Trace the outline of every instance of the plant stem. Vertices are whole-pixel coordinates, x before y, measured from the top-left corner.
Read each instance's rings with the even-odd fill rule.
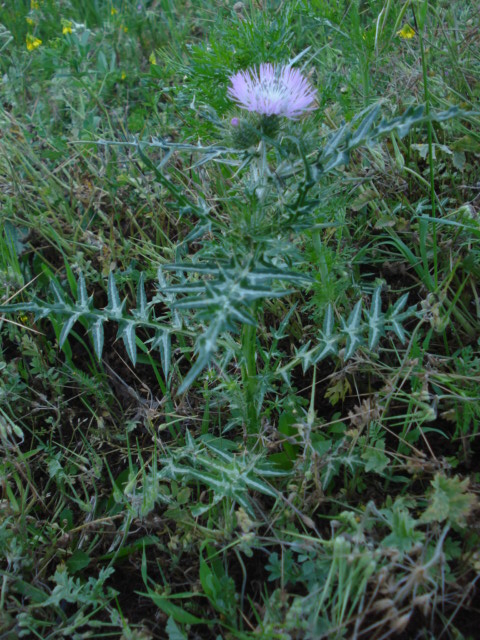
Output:
[[[243,356],[242,375],[245,397],[247,420],[246,429],[248,436],[258,432],[258,418],[256,404],[257,376],[256,362],[255,358],[256,352],[256,326],[245,324],[242,331],[242,350]]]
[[[244,324],[242,330],[242,353],[243,357],[242,370],[242,380],[245,397],[246,411],[246,433],[251,436],[259,431],[257,405],[257,385],[256,350],[256,325]],[[267,147],[264,139],[259,142],[258,151],[258,162],[253,165],[253,179],[257,184],[256,191],[258,199],[258,206],[262,208],[267,189],[267,182],[270,175],[267,158]],[[258,302],[252,304],[252,315],[255,319],[258,306]]]
[[[321,233],[317,228],[312,231],[312,237],[314,246],[318,259],[318,266],[320,274],[322,281],[322,283],[326,283],[328,280],[329,272],[325,254],[325,249],[322,242]]]
[[[425,102],[425,107],[426,115],[430,116],[430,98],[428,80],[427,64],[423,40],[422,30],[424,25],[419,26],[415,11],[412,9],[415,25],[419,38],[422,68]],[[432,140],[433,134],[433,129],[431,121],[427,121],[427,132],[430,184],[431,212],[433,218],[436,214],[435,178],[434,171],[433,144]],[[433,248],[434,272],[434,284],[436,289],[438,282],[437,245],[437,237],[436,222],[432,226]]]

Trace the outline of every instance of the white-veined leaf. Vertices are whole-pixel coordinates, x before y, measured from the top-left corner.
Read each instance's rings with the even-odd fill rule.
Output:
[[[332,336],[334,328],[334,318],[333,307],[329,304],[326,310],[323,323],[323,337],[327,339]]]
[[[124,343],[127,354],[133,364],[136,365],[137,353],[135,326],[134,322],[127,321],[122,323],[119,329],[119,333]]]
[[[343,327],[342,328],[343,332],[347,334],[347,339],[344,359],[346,360],[350,358],[358,347],[363,341],[360,331],[362,304],[361,298],[356,304],[350,315],[347,324],[342,320]]]
[[[93,324],[91,328],[93,344],[95,352],[97,356],[98,360],[101,360],[102,353],[103,351],[104,339],[103,318],[98,318]]]
[[[86,287],[85,279],[82,273],[80,273],[77,283],[78,305],[83,309],[89,309],[91,300],[91,297],[89,300],[88,293]]]
[[[121,303],[116,284],[114,276],[112,271],[111,271],[108,278],[107,292],[108,300],[108,304],[106,310],[111,316],[116,317],[121,317],[122,315],[124,303]]]
[[[381,285],[375,291],[372,297],[371,306],[368,314],[369,324],[369,348],[374,349],[377,345],[384,331],[384,316],[381,310]]]
[[[156,334],[154,340],[153,338],[151,349],[158,349],[160,352],[161,363],[164,374],[167,380],[169,375],[170,370],[171,358],[171,337],[168,331],[159,329]]]
[[[331,355],[335,355],[338,354],[338,342],[341,336],[332,336],[328,341],[322,340],[320,342],[317,346],[313,355],[311,359],[312,364],[315,364],[326,358]]]
[[[403,345],[404,341],[405,343],[406,337],[405,332],[401,322],[394,318],[390,320],[390,326],[391,328],[395,333]]]
[[[256,326],[256,321],[254,317],[244,309],[237,307],[232,305],[229,310],[230,315],[241,323],[248,324],[252,326]]]
[[[65,305],[65,297],[63,292],[56,281],[52,279],[50,282],[50,286],[52,291],[54,295],[54,297],[57,303]]]
[[[144,321],[148,321],[147,302],[144,284],[144,274],[141,272],[137,288],[137,303],[136,316]]]
[[[69,316],[63,326],[59,336],[59,344],[60,348],[62,348],[69,334],[75,323],[82,314],[77,312]]]
[[[349,146],[353,148],[358,146],[363,140],[367,138],[371,131],[375,120],[380,112],[380,105],[374,105],[373,108],[369,107],[367,108],[372,110],[367,114],[353,134],[349,142]]]

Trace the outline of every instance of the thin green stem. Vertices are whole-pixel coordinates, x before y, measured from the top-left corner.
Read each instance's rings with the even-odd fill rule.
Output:
[[[430,98],[426,57],[425,53],[422,30],[424,25],[419,26],[415,12],[412,6],[413,16],[417,33],[419,38],[422,68],[425,102],[425,107],[427,118],[430,114]],[[434,167],[433,144],[433,128],[432,123],[429,119],[427,122],[427,132],[430,184],[431,212],[433,218],[436,214],[436,204],[435,181]],[[437,232],[436,225],[434,222],[432,226],[433,248],[434,272],[434,284],[436,289],[438,285],[438,271],[437,248]]]
[[[243,355],[242,376],[245,397],[247,420],[246,428],[247,434],[251,435],[258,432],[258,419],[256,403],[257,379],[256,358],[255,360],[256,350],[256,326],[244,324],[242,332],[242,351]]]
[[[314,229],[312,232],[312,237],[315,250],[318,260],[318,266],[321,278],[323,283],[326,283],[328,280],[329,272],[325,254],[325,248],[322,242],[321,233],[319,229]]]

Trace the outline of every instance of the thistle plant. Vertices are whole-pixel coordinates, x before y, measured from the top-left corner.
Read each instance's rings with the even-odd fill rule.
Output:
[[[175,391],[185,393],[216,355],[224,335],[242,333],[236,356],[241,370],[244,399],[244,425],[250,437],[258,433],[263,392],[259,391],[259,362],[257,358],[257,336],[263,304],[268,300],[287,296],[310,285],[315,275],[302,252],[302,243],[310,232],[317,248],[322,242],[316,210],[324,197],[322,180],[348,163],[353,151],[393,132],[402,138],[416,125],[449,119],[464,113],[455,107],[437,114],[426,114],[422,106],[408,108],[403,115],[378,122],[380,106],[368,107],[332,134],[318,150],[294,133],[298,120],[311,114],[316,108],[316,89],[292,63],[281,66],[267,63],[231,75],[227,95],[248,117],[232,116],[229,128],[233,146],[214,145],[205,147],[155,138],[148,142],[112,142],[101,140],[101,145],[120,144],[134,147],[144,164],[174,199],[181,212],[194,214],[199,221],[182,243],[184,248],[201,237],[202,246],[191,259],[164,265],[158,272],[157,293],[150,302],[146,299],[143,274],[138,284],[137,309],[127,313],[118,293],[113,272],[108,281],[108,306],[102,310],[95,310],[82,275],[71,286],[76,302],[69,300],[57,283],[52,280],[53,304],[39,300],[2,305],[0,312],[30,311],[38,318],[49,316],[55,325],[60,346],[64,345],[75,323],[79,320],[91,335],[97,357],[102,358],[104,323],[113,321],[118,324],[118,337],[123,340],[128,357],[135,365],[138,347],[159,349],[165,378],[164,391],[172,386],[172,374],[170,342],[172,334],[181,334],[187,338],[195,336],[194,361]],[[359,299],[346,318],[335,320],[333,306],[327,307],[317,346],[303,345],[289,364],[270,368],[279,380],[288,381],[289,370],[301,363],[304,369],[328,357],[348,359],[360,348],[376,349],[382,336],[392,330],[402,342],[406,335],[402,323],[416,315],[415,307],[406,308],[407,298],[403,297],[383,314],[380,287],[375,290],[369,311],[364,309]],[[228,223],[214,215],[199,195],[197,204],[185,195],[168,174],[169,159],[175,151],[201,155],[193,166],[198,167],[209,161],[236,167]],[[159,163],[149,159],[148,150],[160,151],[164,156]],[[140,327],[153,335],[144,344],[136,332]],[[319,264],[319,275],[324,283],[330,276],[325,265]],[[155,304],[160,302],[171,314],[157,316]]]
[[[252,163],[251,176],[258,199],[256,203],[260,220],[266,212],[264,209],[269,207],[266,199],[268,179],[272,178],[267,159],[267,148],[268,140],[277,134],[279,129],[278,117],[283,117],[293,120],[314,109],[316,91],[299,71],[288,65],[279,67],[271,64],[261,64],[258,70],[254,68],[238,72],[230,78],[231,85],[228,91],[229,96],[242,108],[256,115],[259,119],[258,126],[261,136],[258,146],[258,158],[256,163]],[[242,335],[242,348],[243,354],[242,375],[245,392],[245,404],[247,408],[247,432],[252,433],[258,432],[258,409],[256,405],[256,384],[257,376],[256,353],[256,312],[258,308],[258,301],[251,304],[250,313],[255,322],[245,324]],[[253,241],[264,254],[265,249],[262,245]],[[234,122],[234,127],[241,127],[241,123]],[[259,257],[263,262],[264,256],[260,254]]]

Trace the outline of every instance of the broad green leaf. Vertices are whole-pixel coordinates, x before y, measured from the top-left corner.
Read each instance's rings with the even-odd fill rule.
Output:
[[[171,615],[168,619],[165,629],[168,635],[168,640],[188,640],[188,636],[178,627],[173,617]]]
[[[149,597],[158,608],[177,622],[184,624],[188,624],[192,625],[199,624],[208,624],[210,621],[198,617],[186,611],[182,608],[175,604],[168,598],[166,596],[162,596],[149,588],[148,593],[135,592],[140,595]]]
[[[374,472],[380,474],[382,474],[385,469],[388,465],[390,461],[384,452],[385,448],[385,441],[382,438],[375,443],[375,446],[367,446],[364,452],[361,456],[365,463],[365,472]]]
[[[14,591],[30,599],[32,603],[41,604],[47,600],[48,594],[40,589],[25,581],[21,579],[15,579],[13,585]]]
[[[390,534],[383,539],[382,544],[383,547],[392,547],[397,549],[403,553],[409,552],[415,544],[424,540],[425,536],[423,532],[415,529],[421,523],[412,517],[403,503],[402,499],[397,499],[392,507],[383,509],[381,512],[385,517],[391,530]]]
[[[438,472],[431,483],[432,487],[429,494],[430,504],[422,516],[420,521],[427,522],[441,522],[445,521],[454,526],[464,527],[466,524],[466,519],[470,514],[477,503],[477,497],[472,493],[468,492],[469,483],[469,479],[460,480],[458,476],[451,478],[447,477]]]
[[[78,572],[87,567],[90,563],[90,556],[86,552],[81,549],[76,549],[71,556],[67,559],[66,563],[68,570],[69,574],[73,574]]]

